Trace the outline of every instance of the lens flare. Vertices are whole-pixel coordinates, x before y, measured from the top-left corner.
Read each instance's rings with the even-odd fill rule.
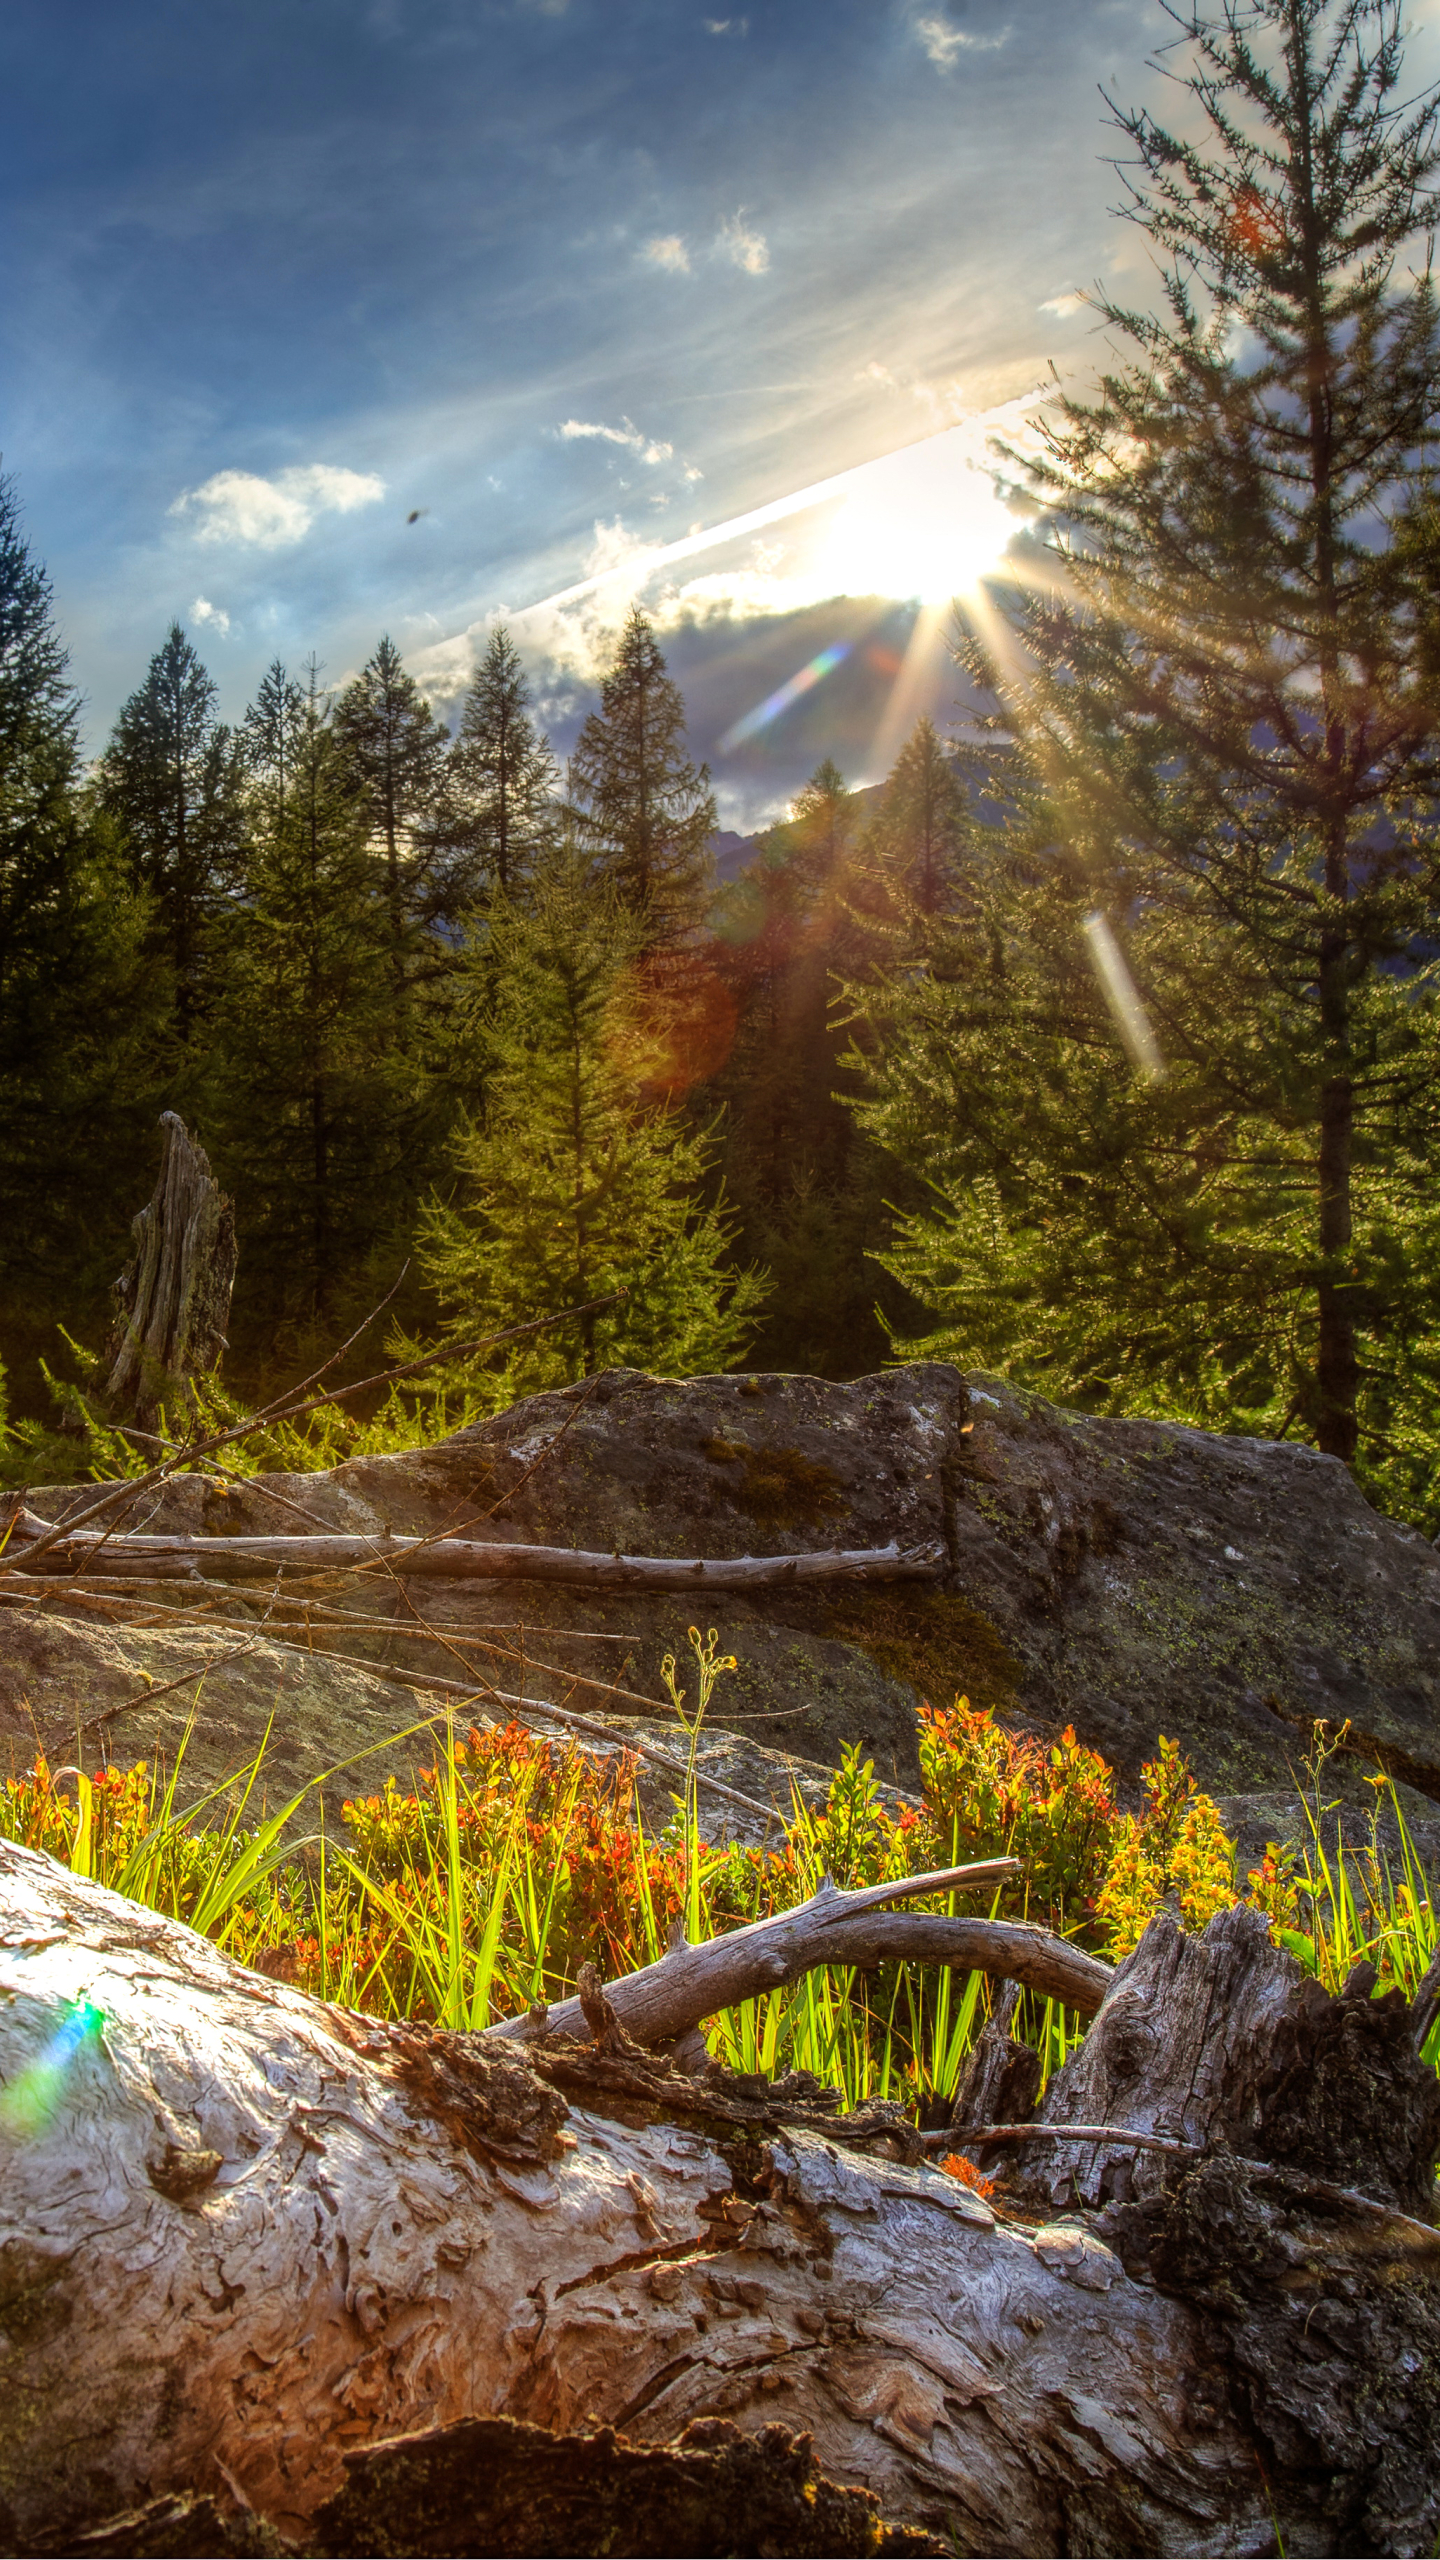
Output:
[[[717,743],[717,752],[728,753],[777,719],[797,700],[827,677],[850,653],[852,643],[842,641],[830,645],[778,689],[734,724]]]
[[[104,2013],[87,2000],[61,2003],[58,2024],[41,2054],[0,2091],[0,2133],[20,2142],[32,2140],[45,2131],[59,2110],[72,2069],[87,2045],[98,2043],[104,2028]]]
[[[1099,909],[1085,917],[1083,927],[1089,943],[1093,963],[1122,1041],[1138,1073],[1148,1081],[1157,1081],[1165,1071],[1155,1038],[1134,982],[1107,918]]]

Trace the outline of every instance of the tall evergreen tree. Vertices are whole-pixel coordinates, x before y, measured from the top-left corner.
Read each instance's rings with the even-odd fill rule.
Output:
[[[370,660],[340,698],[335,717],[334,732],[349,762],[366,815],[371,844],[383,867],[394,978],[403,983],[415,963],[418,935],[434,920],[436,863],[434,827],[445,772],[446,728],[437,721],[391,640],[384,636]]]
[[[218,690],[178,622],[153,658],[141,687],[124,703],[99,768],[101,806],[118,824],[136,885],[147,891],[172,979],[176,1027],[188,1039],[205,1004],[209,936],[217,914],[237,875],[243,842],[242,763],[238,742],[217,716]]]
[[[466,695],[446,774],[444,832],[449,859],[450,910],[457,915],[495,889],[507,897],[519,894],[555,833],[558,772],[549,742],[531,716],[529,682],[507,629],[498,625]]]
[[[35,1410],[44,1406],[36,1360],[54,1352],[57,1322],[80,1328],[101,1322],[160,1102],[160,1009],[143,954],[145,906],[130,888],[109,829],[87,805],[79,786],[77,709],[46,577],[24,540],[13,484],[0,480],[0,1305],[17,1403]]]
[[[329,1344],[373,1286],[375,1257],[384,1245],[403,1260],[410,1193],[404,1089],[388,1035],[394,1008],[387,902],[367,845],[367,821],[312,661],[303,689],[278,664],[269,670],[244,725],[252,757],[251,846],[243,897],[237,904],[217,1029],[222,1061],[216,1162],[236,1198],[241,1260],[234,1319],[238,1360],[264,1366],[279,1342],[290,1352],[316,1339]]]
[[[923,918],[934,918],[953,906],[959,893],[962,869],[973,833],[964,786],[929,717],[924,717],[905,744],[889,776],[876,818],[867,832],[864,851],[905,905]]]
[[[709,848],[718,821],[708,768],[695,766],[685,746],[685,707],[645,615],[637,604],[626,621],[615,662],[603,683],[600,709],[585,722],[570,762],[570,791],[580,816],[582,835],[602,876],[613,885],[627,905],[647,918],[647,935],[652,945],[672,941],[697,923],[714,873]]]
[[[309,713],[307,717],[307,694],[278,659],[271,663],[260,683],[254,703],[247,708],[240,735],[252,788],[252,799],[264,824],[275,830],[284,826],[295,785],[295,762],[301,744],[313,732],[314,680],[309,687]]]
[[[889,1054],[869,1122],[944,1198],[912,1231],[896,1266],[952,1322],[949,1345],[1117,1409],[1167,1403],[1202,1420],[1301,1435],[1372,1472],[1391,1501],[1424,1505],[1440,1490],[1440,1244],[1428,1161],[1440,1129],[1440,1050],[1435,1003],[1440,725],[1436,438],[1440,360],[1429,266],[1403,267],[1405,248],[1436,219],[1436,100],[1401,106],[1401,27],[1390,0],[1228,0],[1217,15],[1180,19],[1192,51],[1183,129],[1120,115],[1134,157],[1130,213],[1167,264],[1165,313],[1101,312],[1134,353],[1090,401],[1057,397],[1034,487],[1046,513],[1009,615],[1022,646],[1001,663],[976,646],[970,665],[1001,697],[994,728],[1017,738],[1024,781],[983,933],[939,937],[930,971],[888,998]],[[1116,968],[1117,937],[1139,996]]]
[[[455,1145],[456,1198],[430,1204],[421,1259],[455,1329],[470,1335],[626,1290],[619,1306],[540,1337],[489,1372],[480,1389],[494,1405],[612,1364],[635,1365],[677,1375],[732,1365],[745,1349],[766,1287],[760,1275],[731,1267],[727,1222],[708,1193],[713,1149],[678,1113],[643,1100],[650,1041],[634,969],[641,928],[610,886],[596,889],[583,856],[563,847],[537,873],[526,905],[496,897],[480,959],[491,996],[490,1067],[483,1118],[464,1127]]]
[[[733,1049],[711,1092],[723,1107],[720,1162],[739,1221],[742,1250],[770,1268],[776,1282],[755,1353],[766,1366],[855,1375],[883,1359],[886,1340],[874,1316],[875,1274],[864,1253],[889,1235],[878,1181],[880,1154],[857,1130],[843,1097],[842,1034],[832,1017],[833,971],[853,939],[848,858],[862,804],[828,757],[797,795],[789,817],[770,830],[749,870],[715,902],[716,949],[737,1010]]]

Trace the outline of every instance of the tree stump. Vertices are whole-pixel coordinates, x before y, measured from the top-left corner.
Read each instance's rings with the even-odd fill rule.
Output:
[[[152,1199],[133,1221],[134,1256],[115,1285],[118,1315],[104,1397],[108,1414],[152,1432],[183,1380],[211,1374],[223,1351],[236,1263],[233,1205],[215,1184],[205,1152],[190,1137],[178,1115],[167,1110],[161,1117],[164,1141],[160,1171]]]

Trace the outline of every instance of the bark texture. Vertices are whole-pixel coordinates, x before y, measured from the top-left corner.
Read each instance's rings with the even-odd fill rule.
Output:
[[[152,1199],[133,1221],[134,1256],[115,1286],[118,1315],[104,1400],[111,1417],[153,1431],[166,1399],[184,1379],[209,1374],[217,1365],[224,1347],[236,1261],[236,1243],[232,1202],[215,1185],[207,1158],[175,1113],[166,1111],[160,1120],[164,1135],[161,1167]]]
[[[874,2489],[883,2514],[974,2554],[1262,2552],[1278,2526],[1289,2552],[1428,2552],[1435,2535],[1435,2276],[1409,2225],[1259,2194],[1229,2150],[1096,2215],[1069,2200],[1094,2165],[1077,2157],[1063,2209],[1004,2215],[915,2155],[920,2138],[890,2110],[837,2119],[815,2089],[687,2078],[601,2017],[598,2038],[517,2043],[376,2026],[244,1972],[191,1934],[10,1846],[0,1848],[0,2314],[7,2423],[0,2440],[0,2524],[15,2549],[64,2542],[149,2502],[248,2506],[243,2532],[332,2550],[418,2548],[407,2526],[359,2545],[334,2527],[395,2434],[512,2420],[596,2443],[612,2427],[630,2448],[670,2447],[694,2421],[728,2420],[759,2444],[745,2459],[794,2480],[800,2428],[829,2481]],[[1123,2087],[1116,2055],[1138,1983],[1184,1965],[1160,1923],[1091,2029],[1116,2102],[1155,2112],[1143,2063]],[[1198,2037],[1185,2075],[1219,2123],[1230,2081]],[[1272,1996],[1250,1951],[1251,2021],[1295,1990],[1281,1959]],[[434,2549],[516,2549],[473,2519]],[[1217,1922],[1192,1960],[1239,1961]],[[465,2438],[422,2457],[458,2479]]]

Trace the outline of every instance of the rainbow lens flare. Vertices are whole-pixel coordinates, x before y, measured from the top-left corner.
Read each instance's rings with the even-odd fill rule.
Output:
[[[746,741],[783,714],[793,703],[825,678],[850,654],[852,644],[846,640],[830,645],[768,697],[734,724],[718,741],[717,752],[728,752]]]
[[[105,2024],[104,2013],[88,2000],[61,2003],[56,2027],[42,2053],[0,2091],[0,2133],[20,2142],[32,2140],[45,2131],[58,2112],[71,2071],[87,2045],[99,2042]]]

